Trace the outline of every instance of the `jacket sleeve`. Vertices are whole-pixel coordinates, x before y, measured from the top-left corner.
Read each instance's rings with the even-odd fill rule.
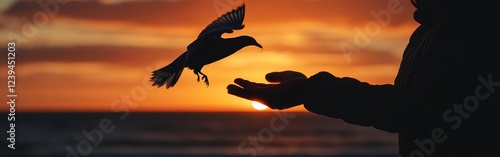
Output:
[[[392,85],[371,85],[365,82],[361,82],[355,79],[346,77],[344,78],[338,78],[327,72],[321,72],[310,77],[305,90],[306,96],[304,103],[304,107],[311,112],[334,118],[340,118],[347,122],[364,126],[370,126],[390,132],[397,132],[398,121],[400,116],[404,116],[402,110],[397,103],[408,99],[407,93],[404,89],[398,88]]]

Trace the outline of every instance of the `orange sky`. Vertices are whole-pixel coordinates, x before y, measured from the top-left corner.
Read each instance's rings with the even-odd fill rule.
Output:
[[[133,1],[104,0],[102,1],[75,1],[59,6],[58,12],[51,17],[36,1],[4,2],[0,3],[2,11],[0,23],[0,32],[5,36],[0,39],[1,43],[7,43],[10,34],[16,34],[24,38],[17,46],[16,72],[18,101],[17,108],[18,112],[29,111],[114,111],[127,109],[137,111],[253,111],[249,101],[226,94],[226,86],[238,77],[264,82],[264,75],[272,71],[295,70],[303,72],[309,76],[323,70],[328,71],[337,76],[349,76],[374,84],[392,83],[397,72],[402,53],[412,32],[417,26],[412,17],[414,9],[408,1],[380,0],[258,0],[246,1],[245,29],[222,36],[227,38],[242,35],[252,35],[265,48],[248,47],[221,61],[205,66],[202,71],[209,76],[211,85],[207,88],[203,83],[196,83],[196,77],[191,70],[185,70],[176,86],[170,89],[160,88],[151,88],[148,81],[151,71],[170,62],[182,53],[204,27],[219,16],[218,12],[235,8],[244,1],[233,4],[234,0],[189,0]],[[391,18],[386,25],[381,25],[371,13],[389,9],[391,5],[401,5],[401,12],[391,14]],[[355,42],[360,33],[355,30],[365,30],[366,26],[373,26],[378,25],[368,29],[379,28],[380,32],[372,33],[365,45],[357,46]],[[27,21],[33,23],[33,16],[45,14],[47,23],[35,23],[36,30],[27,34],[24,29]],[[356,46],[359,52],[347,55],[340,48],[342,43]],[[7,67],[0,75],[5,83]],[[301,105],[291,110],[295,111],[305,111]],[[0,110],[7,111],[7,105],[1,105]],[[2,94],[7,95],[6,90],[2,90]],[[6,55],[1,56],[6,60]]]

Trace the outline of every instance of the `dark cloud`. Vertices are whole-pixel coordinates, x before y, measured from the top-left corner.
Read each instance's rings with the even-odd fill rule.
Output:
[[[177,1],[173,2],[165,1],[135,1],[110,5],[104,4],[97,1],[89,0],[91,1],[71,1],[63,5],[59,5],[58,9],[57,16],[67,17],[77,19],[100,21],[119,21],[147,25],[174,25],[178,23],[187,24],[192,24],[197,22],[202,19],[212,18],[216,15],[214,11],[210,12],[210,14],[203,14],[209,7],[202,7],[208,4],[201,1],[197,3],[192,3],[195,1]],[[37,1],[19,1],[4,13],[7,15],[22,17],[32,17],[37,12],[44,11]],[[188,13],[198,13],[195,19]]]
[[[304,46],[291,46],[286,44],[282,44],[272,45],[271,50],[294,53],[298,55],[305,54],[315,54],[326,55],[345,56],[341,58],[332,58],[332,63],[327,64],[334,65],[341,65],[348,64],[354,66],[359,66],[383,64],[392,64],[397,65],[401,59],[393,53],[386,51],[374,50],[369,48],[365,48],[353,47],[357,50],[350,52],[343,52],[340,46],[341,43],[346,43],[345,38],[337,37],[333,35],[329,35],[318,32],[306,32],[304,42],[308,44]],[[348,57],[350,61],[349,61],[344,57]]]
[[[113,64],[127,66],[143,66],[159,61],[169,62],[185,51],[181,50],[177,50],[161,48],[126,47],[108,46],[84,46],[80,47],[46,47],[31,49],[19,49],[17,59],[19,63],[25,64],[41,62],[77,63],[81,62],[84,63],[98,63]]]
[[[57,16],[67,17],[77,19],[100,21],[118,21],[138,24],[155,26],[176,25],[194,25],[207,24],[217,17],[217,9],[222,6],[214,6],[213,0],[181,0],[177,1],[135,1],[111,5],[107,4],[103,4],[96,1],[72,1],[64,5],[60,6]],[[371,14],[372,11],[377,12],[388,9],[388,0],[347,0],[343,1],[321,0],[253,0],[247,2],[247,12],[246,23],[267,23],[286,22],[292,20],[308,20],[319,21],[333,24],[340,21],[356,25],[376,20]],[[4,13],[7,15],[22,17],[31,17],[38,11],[44,11],[38,4],[38,1],[19,1]],[[398,25],[409,21],[413,21],[412,14],[414,9],[408,1],[400,1],[403,8],[402,12],[396,15],[392,15],[389,25]]]
[[[387,9],[388,0],[312,0],[259,0],[251,2],[255,5],[254,10],[247,9],[256,15],[249,14],[250,17],[255,16],[260,22],[285,22],[291,19],[295,20],[310,21],[317,21],[332,24],[336,24],[334,23],[357,25],[367,23],[367,22],[376,20],[371,14],[372,11],[377,12]],[[395,15],[391,15],[391,20],[389,25],[398,25],[409,21],[413,21],[412,14],[415,9],[411,6],[410,2],[398,0],[403,8],[402,12]],[[255,19],[250,19],[247,21],[254,20]]]
[[[364,49],[359,49],[359,53],[345,53],[341,51],[339,47],[333,46],[328,46],[317,44],[311,43],[311,46],[301,47],[292,47],[285,45],[272,45],[274,47],[265,49],[266,51],[282,53],[285,53],[290,56],[299,60],[303,60],[309,66],[359,66],[384,65],[398,65],[401,61],[401,55],[396,55],[393,53],[386,51],[375,50],[366,48]],[[332,57],[330,58],[324,58],[326,57]]]

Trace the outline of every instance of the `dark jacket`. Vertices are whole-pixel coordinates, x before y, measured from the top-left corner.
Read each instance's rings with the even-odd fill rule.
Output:
[[[349,123],[365,126],[370,126],[390,132],[399,133],[400,156],[500,156],[500,50],[499,33],[500,35],[498,4],[493,0],[423,0],[418,2],[417,9],[414,15],[416,21],[421,24],[412,35],[405,50],[398,74],[393,85],[371,85],[352,78],[338,78],[326,72],[322,72],[310,77],[304,107],[310,111],[322,115],[335,118],[340,118]]]

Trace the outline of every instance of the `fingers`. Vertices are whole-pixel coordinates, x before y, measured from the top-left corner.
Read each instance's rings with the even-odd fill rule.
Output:
[[[234,83],[237,85],[232,84],[228,85],[227,88],[229,94],[233,95],[246,99],[251,100],[255,99],[257,93],[254,91],[259,88],[268,86],[265,84],[255,83],[250,81],[239,78],[238,78],[234,80]]]
[[[227,86],[228,92],[229,94],[242,98],[253,101],[257,101],[273,109],[283,108],[284,107],[279,107],[269,106],[271,105],[265,101],[267,101],[271,100],[269,98],[269,93],[261,89],[265,89],[268,90],[265,88],[242,88],[239,86],[232,84]]]
[[[235,83],[240,86],[244,88],[251,88],[255,87],[253,83],[249,81],[239,78],[238,78],[234,80],[234,84]]]
[[[254,100],[255,95],[253,94],[252,90],[248,89],[244,89],[236,85],[232,84],[231,84],[227,86],[228,93],[235,96],[250,100]]]
[[[270,85],[259,83],[257,83],[246,80],[239,78],[238,78],[234,80],[234,84],[235,83],[240,86],[244,88],[260,88],[269,86]]]
[[[284,71],[282,72],[272,72],[267,74],[266,76],[266,80],[270,82],[281,82],[292,79],[299,78],[308,78],[305,75],[299,72],[291,71]]]
[[[238,88],[242,88],[238,86],[233,84],[231,84],[227,86],[227,90],[229,91],[234,90],[238,90]]]

